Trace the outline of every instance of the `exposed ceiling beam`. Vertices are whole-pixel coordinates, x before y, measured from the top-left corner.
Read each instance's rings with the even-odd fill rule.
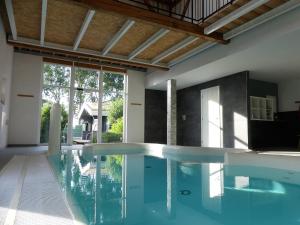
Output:
[[[169,33],[169,30],[163,28],[161,29],[153,35],[147,40],[133,51],[129,56],[128,58],[129,60],[132,59],[138,55],[142,52],[147,48],[153,44],[168,33]]]
[[[47,8],[47,0],[42,0],[42,6],[41,21],[41,26],[40,37],[40,41],[41,45],[44,45],[45,33],[46,22]]]
[[[205,34],[210,34],[226,25],[242,16],[264,4],[268,2],[270,0],[253,0],[238,8],[238,9],[223,17],[219,20],[205,28],[204,31]]]
[[[64,65],[80,67],[94,69],[101,70],[109,72],[124,73],[128,72],[127,71],[126,69],[122,68],[115,67],[103,65],[96,63],[82,62],[79,60],[68,60],[60,58],[47,57],[43,57],[43,62]],[[22,52],[21,50],[20,52]]]
[[[127,32],[134,24],[136,22],[132,20],[127,20],[123,26],[122,27],[109,42],[105,47],[102,52],[102,55],[105,56],[117,43]]]
[[[115,13],[146,22],[147,23],[153,24],[164,27],[168,29],[176,31],[189,33],[191,35],[196,36],[209,41],[219,42],[224,44],[229,42],[223,39],[223,35],[221,33],[215,32],[213,34],[207,35],[204,34],[204,29],[197,24],[195,24],[178,19],[165,15],[160,14],[149,10],[140,8],[136,6],[130,5],[119,1],[105,0],[68,0],[70,1],[79,2],[87,6],[91,7],[95,9],[104,10],[110,11]]]
[[[159,62],[170,55],[194,42],[194,41],[198,40],[198,37],[193,36],[189,36],[189,37],[180,42],[167,50],[163,52],[154,58],[151,62],[153,64],[155,64]]]
[[[85,19],[81,27],[80,32],[79,32],[77,37],[76,38],[73,48],[73,50],[77,50],[77,48],[78,48],[81,41],[89,25],[92,20],[93,17],[95,13],[95,10],[88,10],[87,14],[86,15]]]
[[[185,54],[178,57],[170,62],[169,62],[168,66],[171,67],[188,59],[200,53],[213,46],[217,44],[218,43],[211,42],[207,42],[205,43],[204,43],[190,51]]]
[[[5,2],[8,18],[11,32],[13,39],[13,40],[17,40],[17,33],[16,26],[15,22],[14,13],[12,2],[12,0],[5,0]]]
[[[224,38],[228,40],[234,37],[254,28],[257,26],[277,17],[294,9],[298,7],[300,7],[300,0],[291,0],[269,11],[242,25],[232,30],[231,30],[224,34]]]
[[[119,55],[114,55],[110,54],[103,56],[97,51],[79,48],[77,51],[74,51],[72,47],[53,43],[45,42],[44,46],[40,45],[40,41],[32,39],[19,37],[18,40],[14,40],[10,36],[7,41],[9,45],[10,44],[16,47],[22,48],[26,48],[31,49],[37,51],[45,51],[49,52],[49,56],[55,56],[56,54],[60,55],[62,54],[84,58],[95,59],[105,62],[115,63],[125,65],[143,68],[151,68],[165,70],[170,69],[164,64],[151,64],[151,62],[146,60],[140,60],[136,59],[132,60],[128,60],[126,57]]]

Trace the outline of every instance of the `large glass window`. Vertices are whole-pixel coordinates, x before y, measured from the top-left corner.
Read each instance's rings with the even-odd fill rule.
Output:
[[[59,103],[63,106],[62,115],[63,120],[62,125],[62,143],[70,142],[74,144],[96,143],[99,141],[98,134],[102,133],[101,138],[104,143],[115,142],[122,142],[123,138],[123,103],[124,75],[115,73],[104,72],[83,68],[74,68],[59,65],[45,64],[44,66],[43,99],[42,118],[41,139],[41,143],[48,143],[48,135],[50,112],[51,107],[53,103]],[[70,122],[68,120],[69,114],[74,116]],[[100,123],[99,119],[100,111],[102,115]],[[101,125],[101,132],[97,129]],[[102,104],[98,103],[102,100]],[[68,133],[70,134],[68,141]]]

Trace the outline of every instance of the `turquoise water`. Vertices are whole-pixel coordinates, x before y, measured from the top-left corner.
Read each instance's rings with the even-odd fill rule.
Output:
[[[131,155],[100,155],[84,154],[80,151],[68,151],[48,158],[66,195],[70,206],[76,217],[87,224],[122,225],[165,225],[169,224],[190,225],[300,225],[300,176],[298,172],[285,170],[245,166],[233,166],[223,165],[221,161],[201,163],[196,160],[177,161],[165,158],[158,158],[141,154]]]

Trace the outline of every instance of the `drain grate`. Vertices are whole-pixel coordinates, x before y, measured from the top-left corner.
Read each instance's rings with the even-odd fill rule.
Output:
[[[191,191],[189,190],[182,190],[181,189],[180,194],[186,196],[191,195]]]

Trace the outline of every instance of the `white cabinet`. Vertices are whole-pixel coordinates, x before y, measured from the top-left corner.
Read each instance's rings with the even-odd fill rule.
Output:
[[[260,97],[250,96],[250,106],[251,120],[255,120],[272,121],[274,120],[274,112],[273,99],[271,98],[266,98]]]

